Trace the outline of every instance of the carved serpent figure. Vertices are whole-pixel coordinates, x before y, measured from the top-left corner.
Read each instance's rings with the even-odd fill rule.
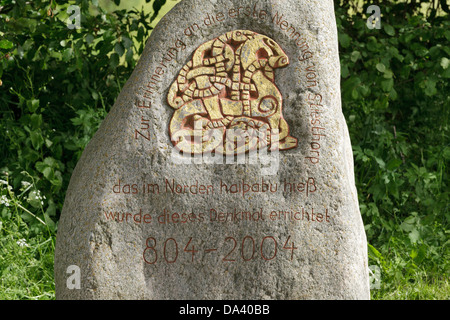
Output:
[[[176,148],[184,153],[197,154],[205,152],[216,152],[226,154],[238,154],[266,146],[270,149],[288,150],[297,147],[297,139],[289,135],[289,127],[282,114],[282,95],[275,84],[274,69],[289,65],[289,59],[277,43],[268,37],[248,30],[236,30],[224,34],[199,46],[194,52],[192,58],[181,70],[169,90],[167,98],[169,105],[175,110],[169,125],[169,133]]]

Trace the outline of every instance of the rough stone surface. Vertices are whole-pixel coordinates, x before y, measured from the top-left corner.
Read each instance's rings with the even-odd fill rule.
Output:
[[[332,0],[285,1],[277,0],[184,0],[163,18],[153,32],[139,63],[106,119],[84,152],[72,176],[58,228],[55,262],[56,295],[58,299],[369,299],[366,237],[359,211],[353,173],[353,160],[349,136],[340,101],[340,73],[336,27]],[[232,128],[248,129],[264,128],[266,135],[255,138],[261,147],[261,157],[252,160],[249,155],[250,147],[215,149],[216,160],[224,163],[208,163],[200,154],[209,150],[205,139],[196,145],[195,140],[176,140],[175,131],[230,133]],[[79,266],[80,283],[76,277],[70,266]],[[190,122],[198,120],[201,126],[194,131]],[[247,34],[245,40],[234,32],[240,30]],[[253,69],[248,66],[257,60],[261,63]],[[187,154],[184,158],[176,154],[180,149]],[[218,56],[226,57],[222,65]],[[218,77],[231,79],[224,83]],[[263,158],[263,150],[271,149]]]

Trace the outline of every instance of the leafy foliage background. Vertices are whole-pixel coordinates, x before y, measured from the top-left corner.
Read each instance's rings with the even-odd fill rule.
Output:
[[[109,10],[105,10],[105,2],[89,1],[0,0],[0,278],[0,289],[7,298],[54,298],[52,261],[57,224],[72,171],[84,148],[109,110],[132,71],[152,29],[151,24],[167,0],[151,0],[151,10],[133,9],[119,9],[120,0],[108,1]],[[381,29],[369,29],[366,25],[368,4],[349,1],[335,1],[341,61],[343,110],[349,125],[356,165],[355,172],[361,210],[369,243],[370,264],[378,266],[382,272],[381,289],[372,292],[373,298],[388,298],[402,287],[412,289],[404,298],[432,298],[436,295],[423,296],[417,284],[423,283],[446,287],[448,298],[449,244],[449,163],[450,155],[449,128],[450,28],[446,1],[389,1],[374,2],[382,9]],[[68,8],[73,3],[81,8],[81,29],[67,28]],[[28,289],[11,289],[18,285]]]
[[[409,1],[405,2],[383,1],[380,5],[383,11],[381,30],[367,28],[365,19],[358,18],[365,10],[354,16],[346,15],[347,10],[356,8],[349,2],[342,2],[336,10],[341,56],[343,107],[351,134],[356,165],[356,175],[361,211],[370,245],[369,252],[372,262],[380,266],[392,290],[400,281],[416,282],[418,275],[430,279],[446,279],[449,269],[449,175],[448,166],[450,157],[449,124],[450,100],[449,91],[450,22],[448,18],[449,10],[444,1]],[[423,10],[421,4],[428,4],[427,10]]]

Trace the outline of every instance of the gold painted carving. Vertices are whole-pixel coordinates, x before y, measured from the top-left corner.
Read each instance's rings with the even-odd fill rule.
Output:
[[[169,133],[173,144],[181,152],[194,155],[209,152],[236,155],[260,148],[266,147],[270,150],[287,150],[297,147],[297,139],[289,135],[289,127],[282,114],[282,96],[275,83],[274,69],[288,66],[290,60],[279,45],[269,37],[248,30],[235,30],[222,35],[199,46],[194,52],[192,58],[181,70],[169,90],[167,98],[169,105],[175,110],[169,125]]]

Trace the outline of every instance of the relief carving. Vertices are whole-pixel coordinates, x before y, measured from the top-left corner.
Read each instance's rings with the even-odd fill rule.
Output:
[[[247,30],[235,30],[222,35],[199,46],[194,52],[192,58],[180,71],[176,79],[171,86],[167,97],[168,103],[175,110],[169,125],[169,133],[173,144],[180,151],[186,154],[199,154],[209,152],[238,155],[249,151],[266,147],[270,150],[288,150],[296,147],[298,143],[297,139],[289,135],[289,127],[282,114],[282,95],[275,83],[275,69],[289,65],[289,58],[278,44],[269,37]]]

